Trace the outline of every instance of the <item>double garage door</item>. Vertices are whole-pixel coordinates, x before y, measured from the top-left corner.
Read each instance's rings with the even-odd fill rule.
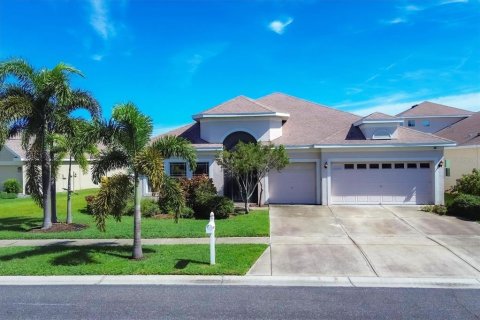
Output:
[[[359,163],[350,162],[346,163],[333,163],[331,171],[331,204],[424,204],[433,202],[433,164],[430,162],[379,162]]]

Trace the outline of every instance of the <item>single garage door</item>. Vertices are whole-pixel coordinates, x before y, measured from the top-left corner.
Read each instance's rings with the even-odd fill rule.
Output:
[[[429,162],[405,162],[401,162],[337,163],[332,163],[331,188],[331,204],[422,204],[433,203],[433,163]]]
[[[269,203],[276,204],[316,204],[316,163],[307,163],[292,163],[279,172],[275,170],[269,173]]]

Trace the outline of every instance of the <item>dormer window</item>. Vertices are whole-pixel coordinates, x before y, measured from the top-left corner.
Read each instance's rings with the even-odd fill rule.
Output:
[[[390,133],[389,130],[382,128],[375,130],[372,136],[372,139],[385,140],[389,140],[392,138]]]
[[[410,127],[415,127],[415,120],[408,120],[407,124],[409,128]]]
[[[422,124],[424,127],[429,127],[430,125],[430,121],[428,120],[424,120],[423,119]]]

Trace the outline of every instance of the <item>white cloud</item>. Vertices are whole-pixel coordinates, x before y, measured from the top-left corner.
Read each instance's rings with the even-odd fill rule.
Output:
[[[415,99],[411,96],[404,94],[397,94],[389,96],[374,98],[369,100],[351,103],[344,103],[335,107],[347,109],[354,113],[361,115],[367,115],[377,111],[393,115],[395,115],[409,108],[414,105],[425,101],[429,101],[454,107],[474,111],[480,111],[480,92],[454,95]]]
[[[268,28],[272,31],[280,35],[284,33],[287,26],[289,25],[293,22],[293,18],[290,18],[290,16],[287,20],[283,21],[279,20],[275,20],[269,23]]]
[[[420,6],[412,5],[408,5],[402,8],[408,12],[412,12],[421,11],[425,8],[418,7]]]
[[[91,11],[90,14],[90,24],[102,39],[107,40],[112,37],[116,35],[116,29],[112,20],[109,15],[109,10],[107,2],[104,0],[90,0]]]
[[[468,0],[442,0],[444,1],[440,1],[438,5],[443,5],[457,3],[468,3]]]
[[[385,22],[385,23],[390,24],[398,24],[405,23],[408,21],[404,18],[399,17],[394,19],[386,21]]]
[[[92,60],[96,61],[100,61],[103,60],[104,56],[105,55],[99,54],[94,54],[91,56]]]

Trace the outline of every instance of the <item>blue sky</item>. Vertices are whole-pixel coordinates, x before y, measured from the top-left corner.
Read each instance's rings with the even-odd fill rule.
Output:
[[[480,110],[480,0],[383,1],[226,1],[173,1],[93,0],[89,1],[23,0],[1,0],[0,5],[0,60],[21,56],[37,67],[52,67],[61,60],[83,71],[87,78],[73,80],[73,85],[91,91],[103,106],[105,116],[109,116],[113,105],[120,102],[132,101],[153,118],[157,133],[190,122],[193,114],[239,95],[257,98],[272,92],[283,92],[344,110],[365,114],[378,110],[394,114],[415,103],[428,100],[473,110]]]

